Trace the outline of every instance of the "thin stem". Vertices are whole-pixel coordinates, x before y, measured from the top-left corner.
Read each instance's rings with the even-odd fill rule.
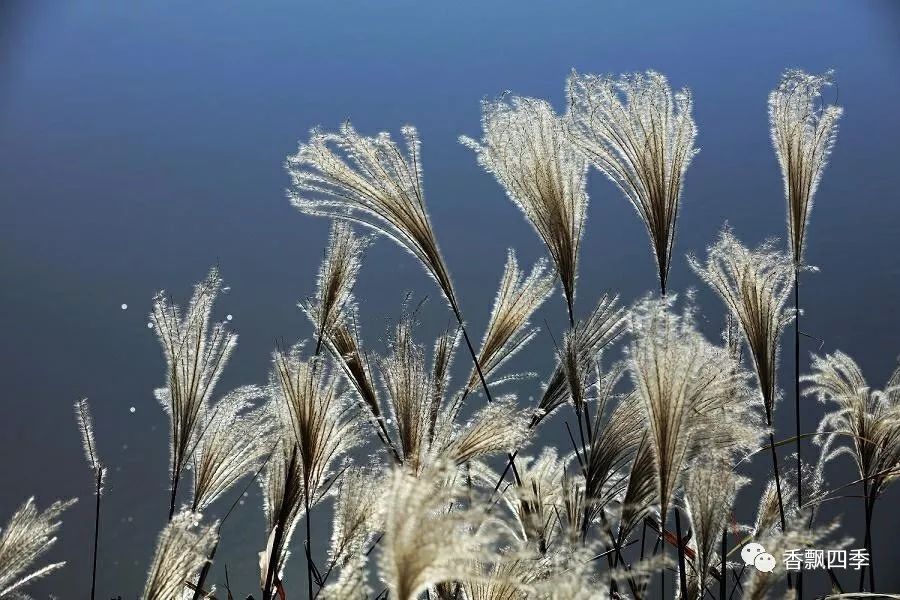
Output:
[[[216,541],[201,571],[196,585],[194,591],[193,600],[200,600],[204,593],[203,589],[205,582],[210,570],[218,548],[218,541]]]
[[[772,456],[774,476],[776,485],[776,490],[778,499],[780,523],[782,532],[786,532],[786,524],[782,492],[780,478],[777,454],[774,441],[774,434],[770,431],[769,435],[770,441],[770,447]],[[787,577],[789,590],[793,588],[792,574],[788,573]],[[771,428],[771,418],[769,418],[769,425]]]
[[[728,527],[726,523],[722,533],[720,557],[721,559],[720,567],[719,592],[720,600],[726,600],[727,592],[726,558],[727,554],[728,538]]]
[[[686,567],[684,548],[682,540],[682,532],[680,514],[680,510],[676,507],[673,512],[674,512],[676,531],[676,540],[678,548],[679,575],[681,590],[681,598],[688,599],[687,592]]]
[[[795,263],[794,270],[794,297],[795,319],[795,412],[797,467],[796,477],[797,495],[798,510],[803,504],[801,445],[801,423],[800,400],[800,323],[799,300],[799,268]],[[798,574],[798,582],[797,587],[799,600],[803,599],[803,564]]]
[[[103,467],[98,466],[96,470],[96,487],[95,494],[96,498],[95,517],[95,524],[92,573],[91,600],[95,599],[96,582],[97,564],[99,541],[100,514],[101,504],[101,491],[103,476]]]

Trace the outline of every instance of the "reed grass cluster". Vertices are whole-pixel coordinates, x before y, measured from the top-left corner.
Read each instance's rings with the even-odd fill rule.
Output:
[[[744,543],[759,542],[771,553],[822,543],[850,544],[850,533],[815,510],[848,486],[827,481],[825,465],[846,455],[855,462],[865,502],[865,532],[857,539],[873,554],[874,505],[900,473],[900,368],[882,390],[871,390],[854,360],[839,351],[812,359],[805,392],[830,408],[817,430],[784,439],[776,418],[784,392],[777,377],[785,329],[800,313],[787,307],[800,268],[812,200],[833,142],[840,108],[815,104],[829,79],[789,70],[769,99],[772,134],[788,200],[788,244],[771,241],[750,250],[726,227],[702,261],[692,255],[686,263],[725,303],[722,315],[700,316],[691,292],[671,290],[669,269],[688,266],[674,255],[676,232],[686,170],[697,151],[690,90],[673,91],[663,75],[653,72],[617,76],[572,74],[568,81],[568,110],[558,115],[545,100],[511,96],[483,103],[482,139],[461,138],[530,222],[550,255],[525,270],[510,249],[478,349],[475,345],[426,208],[419,134],[410,125],[401,129],[405,149],[384,132],[368,138],[346,123],[333,133],[316,129],[287,161],[291,201],[302,213],[331,219],[331,233],[312,295],[298,304],[310,321],[308,340],[275,348],[268,382],[213,394],[238,338],[211,317],[222,280],[216,268],[197,285],[185,310],[161,291],[152,301],[151,318],[163,350],[163,387],[156,393],[170,422],[169,519],[162,527],[142,597],[157,600],[236,597],[226,573],[223,593],[209,582],[222,580],[215,550],[236,541],[223,526],[249,485],[261,486],[264,547],[241,549],[259,563],[258,581],[244,591],[266,600],[293,598],[323,599],[562,600],[663,597],[683,600],[804,597],[803,578],[794,579],[779,565],[772,574],[749,570],[737,558]],[[580,312],[575,293],[588,205],[586,182],[588,164],[607,174],[636,209],[649,234],[659,290],[629,303],[610,292]],[[433,340],[421,340],[419,312],[406,303],[382,346],[367,346],[361,335],[365,306],[354,289],[372,238],[358,236],[353,225],[361,225],[407,249],[432,277],[456,320]],[[64,563],[39,566],[71,501],[39,511],[29,499],[0,533],[0,598],[23,598],[21,589]],[[559,283],[569,327],[545,347],[547,379],[539,383],[512,365],[520,349],[544,339],[532,323]],[[74,405],[95,492],[94,582],[110,568],[98,562],[104,470],[87,401]],[[818,576],[836,595],[876,591],[875,556],[858,586],[841,575],[806,572],[807,587]],[[817,439],[815,467],[803,467],[798,447],[796,484],[785,478],[785,447],[807,434]],[[758,453],[772,456],[763,479],[746,467]],[[569,444],[542,446],[542,430],[565,431]],[[723,338],[708,338],[698,323],[721,319]],[[312,519],[329,522],[328,534],[314,539]],[[454,365],[463,344],[472,363]],[[602,197],[591,206],[604,228]]]

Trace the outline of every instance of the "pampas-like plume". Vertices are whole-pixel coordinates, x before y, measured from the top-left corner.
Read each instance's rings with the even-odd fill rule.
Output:
[[[658,271],[661,292],[665,296],[684,175],[697,150],[693,147],[697,129],[692,116],[692,98],[687,88],[673,94],[665,77],[653,70],[643,74],[624,75],[618,79],[602,75],[580,75],[573,72],[567,84],[573,139],[594,166],[607,175],[621,190],[636,209],[648,232]]]
[[[317,347],[321,345],[323,338],[341,324],[352,305],[352,292],[360,267],[363,250],[368,244],[369,239],[356,236],[347,222],[335,221],[332,225],[327,252],[319,271],[317,282],[317,292],[315,298],[300,305],[307,314],[315,326],[317,339]]]
[[[594,372],[594,365],[601,351],[622,333],[627,323],[627,310],[618,306],[618,297],[603,295],[592,313],[585,319],[566,332],[557,365],[546,386],[534,418],[536,424],[548,416],[568,400],[572,401],[580,417],[583,411],[588,376]]]
[[[614,400],[616,387],[626,372],[624,363],[618,363],[605,375],[598,374],[597,381],[594,386],[597,405],[585,462],[586,492],[592,520],[614,498],[618,497],[627,486],[627,480],[621,471],[632,457],[644,435],[643,420],[644,416],[639,398],[632,393],[621,399],[608,415],[607,408]]]
[[[338,485],[329,555],[330,564],[343,568],[355,568],[351,563],[364,553],[364,547],[381,524],[383,507],[381,497],[383,487],[382,474],[371,468],[351,467],[344,472]]]
[[[471,420],[457,431],[453,430],[454,436],[446,435],[435,438],[436,446],[432,449],[433,461],[440,457],[459,465],[471,460],[517,448],[524,442],[528,431],[528,418],[516,405],[515,398],[510,396],[497,399],[479,410]],[[452,419],[449,414],[442,422],[450,423]],[[442,428],[450,434],[450,428],[446,426]],[[442,438],[447,441],[440,445]]]
[[[369,421],[373,426],[379,439],[389,451],[396,462],[401,462],[400,455],[393,442],[386,427],[371,366],[367,354],[362,346],[358,328],[357,309],[354,305],[347,309],[347,317],[343,323],[326,333],[326,341],[333,357],[343,372],[345,378],[355,390],[359,402],[369,416]]]
[[[558,507],[562,505],[562,483],[564,476],[564,462],[558,458],[555,448],[550,447],[544,449],[540,456],[532,461],[527,456],[521,460],[520,471],[521,485],[512,486],[504,493],[503,500],[516,520],[517,530],[513,533],[535,551],[545,554],[554,542],[560,525],[559,520]]]
[[[405,469],[395,468],[384,504],[386,509],[380,568],[381,576],[388,588],[391,597],[400,600],[413,600],[430,586],[449,581],[465,580],[472,576],[473,561],[489,559],[493,542],[493,529],[485,520],[486,514],[478,505],[464,508],[455,502],[464,492],[459,486],[453,483],[452,468],[436,465],[415,476]]]
[[[95,493],[95,525],[93,555],[92,578],[91,599],[95,599],[96,587],[96,576],[99,539],[101,497],[106,471],[100,460],[94,435],[93,420],[86,397],[74,404],[76,419],[81,434],[83,447],[88,464],[94,473]]]
[[[897,385],[900,381],[900,369],[894,372],[885,391],[871,390],[858,366],[846,353],[838,352],[832,355],[813,358],[813,373],[801,378],[810,384],[806,392],[817,394],[821,399],[836,402],[839,409],[825,416],[819,428],[819,432],[832,431],[825,443],[827,447],[837,442],[839,436],[849,433],[853,441],[851,453],[856,463],[863,486],[865,501],[865,533],[864,542],[870,557],[870,591],[875,592],[874,585],[871,524],[875,503],[888,484],[900,476],[900,396]]]
[[[721,540],[721,535],[727,525],[738,490],[749,481],[735,473],[730,460],[726,457],[713,456],[700,459],[688,469],[684,485],[685,510],[691,522],[693,534],[690,546],[694,553],[693,568],[687,570],[688,592],[687,598],[691,600],[699,600],[703,597],[705,589],[713,568],[718,564],[718,577],[727,577],[724,556],[717,556],[716,549]]]
[[[539,260],[532,269],[531,273],[526,277],[524,271],[520,269],[514,252],[510,249],[487,329],[477,358],[485,378],[490,380],[492,374],[535,336],[538,330],[529,326],[529,319],[552,292],[554,276],[547,272],[546,260]],[[466,392],[472,392],[478,384],[478,373],[473,369],[466,387]]]
[[[290,193],[291,203],[303,213],[360,223],[393,240],[418,258],[430,275],[434,278],[454,312],[459,314],[459,307],[449,273],[439,249],[425,206],[422,182],[420,142],[415,127],[405,126],[401,132],[407,147],[407,154],[385,132],[373,138],[361,136],[349,123],[344,123],[337,133],[312,132],[308,143],[301,144],[296,154],[288,158],[286,166],[292,180],[293,188]]]
[[[766,413],[767,422],[771,427],[775,403],[778,398],[776,378],[780,348],[779,339],[784,328],[793,317],[793,312],[785,308],[791,290],[792,268],[788,258],[775,250],[772,242],[766,242],[754,251],[744,247],[729,230],[725,228],[714,245],[709,248],[706,264],[702,264],[694,257],[689,258],[691,266],[703,280],[715,290],[739,324],[752,354],[754,367]]]
[[[272,589],[279,586],[283,575],[284,566],[290,556],[288,546],[300,518],[305,514],[304,493],[304,477],[298,448],[294,438],[293,430],[286,406],[275,405],[280,425],[277,444],[262,473],[260,483],[263,494],[263,510],[267,525],[267,546],[260,554],[260,584],[264,599],[271,598]]]
[[[265,390],[253,385],[238,388],[225,395],[205,417],[204,433],[194,455],[194,495],[192,506],[193,512],[202,512],[244,476],[257,470],[263,458],[271,449],[268,442],[272,429],[271,425],[272,415],[268,407],[255,405],[265,394]]]
[[[680,317],[670,312],[668,302],[650,301],[635,309],[631,327],[634,339],[628,351],[629,368],[637,393],[643,404],[654,452],[657,490],[661,521],[665,519],[684,466],[692,455],[716,449],[709,441],[720,441],[721,434],[710,429],[740,407],[740,402],[734,403],[734,390],[741,388],[743,376],[727,352],[710,344],[695,330],[689,315]],[[736,421],[726,426],[737,428],[740,423]]]
[[[787,226],[794,265],[802,265],[807,226],[814,196],[836,139],[838,121],[843,109],[834,105],[821,105],[822,89],[832,84],[831,72],[821,75],[810,75],[800,70],[792,69],[785,72],[778,86],[769,96],[768,104],[772,139],[782,172],[787,203]]]
[[[513,97],[509,100],[484,101],[482,121],[484,135],[480,143],[468,137],[461,137],[460,141],[477,152],[479,163],[500,182],[513,202],[520,208],[544,242],[556,266],[563,290],[571,323],[575,323],[573,309],[578,257],[588,201],[586,190],[586,161],[572,145],[566,135],[563,121],[546,101],[529,98]]]
[[[337,380],[319,360],[303,361],[300,356],[300,345],[287,352],[276,352],[270,390],[275,402],[285,406],[294,432],[294,440],[297,445],[304,486],[312,504],[320,499],[324,482],[331,474],[330,470],[335,460],[356,445],[359,439],[352,407],[348,405],[339,389]]]
[[[43,512],[39,511],[34,502],[34,498],[29,498],[12,516],[6,526],[0,532],[0,598],[14,597],[27,584],[64,566],[65,562],[54,563],[34,569],[33,563],[53,546],[57,539],[55,535],[61,524],[57,519],[62,512],[75,503],[76,499],[55,502]]]
[[[92,471],[97,472],[103,470],[103,466],[98,454],[94,433],[93,420],[87,398],[75,402],[74,407],[77,422],[81,436],[83,447],[88,464]]]
[[[145,600],[170,600],[182,597],[186,581],[191,581],[206,561],[209,554],[217,541],[217,524],[199,525],[200,515],[187,511],[183,511],[174,516],[160,534],[156,550],[142,597]]]
[[[224,323],[210,324],[210,313],[222,282],[217,269],[213,268],[205,280],[197,284],[186,315],[161,292],[155,296],[151,317],[167,362],[167,387],[156,391],[156,395],[169,415],[171,423],[171,462],[170,469],[171,483],[170,518],[174,515],[178,485],[193,448],[199,442],[201,418],[207,408],[216,383],[237,342],[237,335],[227,331]]]
[[[367,581],[366,557],[358,554],[342,571],[337,581],[322,588],[316,597],[325,600],[364,600],[371,597],[372,590]]]

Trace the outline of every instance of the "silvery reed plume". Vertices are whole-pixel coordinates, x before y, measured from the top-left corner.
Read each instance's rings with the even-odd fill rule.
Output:
[[[653,70],[614,78],[606,75],[580,75],[573,72],[568,81],[568,92],[572,138],[593,165],[611,179],[627,197],[637,211],[647,230],[657,265],[661,293],[665,296],[684,176],[697,150],[693,147],[697,129],[692,116],[692,96],[686,88],[673,93],[665,77]]]
[[[274,367],[269,388],[273,402],[278,406],[282,427],[288,427],[293,434],[282,441],[282,457],[290,445],[290,457],[285,465],[279,465],[289,480],[299,474],[300,480],[291,482],[292,488],[299,488],[306,525],[306,552],[311,555],[310,510],[330,489],[329,483],[335,475],[333,468],[335,461],[356,445],[359,440],[354,407],[348,402],[337,377],[319,357],[306,361],[301,358],[302,344],[297,344],[291,350],[275,352]],[[282,567],[284,551],[300,511],[295,490],[284,488],[289,494],[278,499],[279,505],[269,504],[269,521],[272,550],[268,554],[264,585],[263,600],[268,600],[276,583],[274,579]],[[312,569],[308,568],[308,592],[312,596]]]
[[[895,370],[883,391],[871,389],[855,361],[841,351],[834,354],[813,358],[812,373],[802,378],[809,385],[804,393],[815,394],[825,401],[834,402],[838,405],[836,410],[827,414],[820,425],[819,432],[828,434],[829,438],[824,444],[827,450],[843,437],[849,436],[852,445],[839,447],[832,455],[850,454],[855,461],[863,488],[865,513],[865,528],[864,543],[869,553],[869,592],[875,592],[874,565],[872,554],[872,517],[876,500],[900,474],[900,367]],[[860,580],[860,591],[863,590],[864,572]]]
[[[357,278],[361,263],[363,251],[369,242],[368,238],[356,236],[348,223],[336,221],[332,224],[328,247],[317,278],[317,288],[315,298],[299,305],[309,317],[316,329],[316,355],[318,355],[324,338],[343,325],[353,309],[353,300],[352,291]]]
[[[716,452],[727,455],[753,449],[759,436],[745,395],[737,392],[742,389],[745,376],[728,352],[708,342],[695,330],[690,312],[681,317],[670,311],[670,301],[647,300],[633,311],[631,319],[631,333],[633,340],[628,350],[628,362],[636,393],[641,399],[648,429],[650,444],[653,449],[660,533],[664,532],[669,509],[672,505],[686,467],[693,457]],[[685,575],[686,570],[679,510],[674,510],[682,597],[687,594]]]
[[[106,469],[100,461],[94,434],[93,418],[86,398],[76,402],[74,406],[77,421],[87,462],[94,476],[95,490],[95,524],[92,569],[91,598],[93,600],[95,596],[96,588],[97,559],[99,543],[99,533],[102,487],[106,473]]]
[[[792,271],[789,257],[775,250],[773,242],[767,242],[755,250],[748,249],[726,228],[721,233],[718,240],[708,250],[706,264],[691,256],[689,262],[694,271],[716,292],[739,325],[751,354],[768,427],[773,427],[775,405],[780,396],[776,379],[780,350],[781,332],[794,316],[793,312],[785,308],[790,291]],[[780,473],[773,431],[769,430],[769,437],[775,482],[778,493],[781,527],[785,526],[784,507]]]
[[[204,280],[196,285],[186,314],[162,292],[154,298],[151,320],[163,349],[167,365],[166,387],[156,390],[157,397],[170,418],[170,443],[171,453],[170,474],[171,492],[169,517],[174,516],[179,482],[202,433],[201,426],[215,386],[237,342],[237,336],[227,330],[224,323],[209,324],[213,305],[223,283],[215,267]]]
[[[482,123],[484,136],[480,143],[465,136],[460,138],[462,143],[476,151],[479,163],[501,183],[510,199],[520,208],[544,242],[557,269],[567,306],[570,324],[574,323],[574,305],[578,258],[588,201],[586,190],[586,161],[567,139],[562,121],[547,102],[531,98],[513,97],[509,99],[483,103]]]
[[[795,350],[795,405],[797,468],[797,487],[798,503],[803,504],[801,445],[800,376],[800,331],[799,272],[803,266],[806,231],[814,197],[829,156],[836,140],[837,124],[842,112],[840,107],[822,104],[822,90],[832,83],[831,72],[821,75],[812,75],[795,69],[785,71],[777,88],[770,93],[768,102],[771,136],[782,174],[787,207],[787,232],[794,268]]]
[[[45,576],[64,566],[66,562],[60,562],[37,567],[33,564],[56,543],[55,534],[61,524],[57,519],[62,512],[75,503],[75,499],[63,502],[59,501],[52,504],[44,512],[39,511],[33,498],[29,498],[12,516],[7,524],[0,532],[0,600],[22,598],[21,592],[22,588],[37,579]]]
[[[173,516],[160,534],[142,598],[144,600],[172,600],[184,597],[185,581],[193,581],[205,562],[217,539],[216,524],[203,525],[199,523],[200,515],[186,510]]]

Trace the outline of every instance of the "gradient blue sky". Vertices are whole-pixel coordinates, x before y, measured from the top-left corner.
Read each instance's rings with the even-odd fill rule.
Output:
[[[0,521],[31,493],[44,505],[60,495],[83,498],[68,514],[53,558],[69,558],[68,568],[34,587],[37,596],[83,597],[89,574],[90,476],[82,458],[70,404],[85,395],[93,402],[101,451],[111,466],[102,552],[101,597],[136,595],[167,507],[165,418],[150,393],[165,380],[161,356],[146,325],[151,296],[162,287],[181,297],[217,262],[232,290],[220,303],[219,318],[230,312],[242,340],[221,387],[264,381],[274,338],[298,339],[309,332],[294,303],[312,292],[328,224],[297,214],[285,200],[284,159],[315,124],[333,128],[348,117],[366,134],[414,123],[422,135],[426,188],[431,215],[474,331],[481,332],[507,247],[514,246],[526,264],[543,254],[537,239],[491,177],[482,172],[457,135],[479,136],[480,100],[508,90],[564,105],[564,80],[570,70],[616,73],[654,68],[693,91],[701,151],[688,173],[671,277],[673,291],[702,287],[682,258],[689,251],[702,252],[726,219],[747,243],[785,234],[781,182],[767,132],[766,97],[785,67],[836,71],[835,95],[846,110],[833,159],[818,195],[809,234],[809,261],[822,269],[804,280],[807,331],[859,359],[874,386],[883,384],[900,350],[899,168],[900,5],[891,1],[617,2],[364,2],[15,2],[0,3],[0,329],[3,418],[0,423]],[[581,264],[579,312],[584,313],[602,291],[613,290],[629,302],[655,287],[655,277],[645,233],[630,206],[609,183],[592,173],[589,183],[591,202]],[[408,289],[433,298],[424,311],[423,341],[449,321],[432,285],[408,256],[380,241],[369,254],[358,286],[366,337],[375,348]],[[258,493],[255,488],[224,534],[222,555],[232,576],[252,591],[254,553],[264,545]],[[886,508],[899,497],[894,489],[884,501],[879,528],[882,587],[900,587],[887,565],[900,560],[894,541],[898,520]],[[519,362],[545,376],[552,365],[546,337]],[[697,290],[712,335],[721,323],[721,308],[705,289]],[[557,296],[541,312],[558,333],[564,326],[564,306]],[[846,502],[847,522],[858,531],[860,507]],[[794,426],[786,404],[778,421],[785,433]],[[805,419],[812,428],[818,408],[810,401]],[[519,396],[538,395],[535,381]]]

